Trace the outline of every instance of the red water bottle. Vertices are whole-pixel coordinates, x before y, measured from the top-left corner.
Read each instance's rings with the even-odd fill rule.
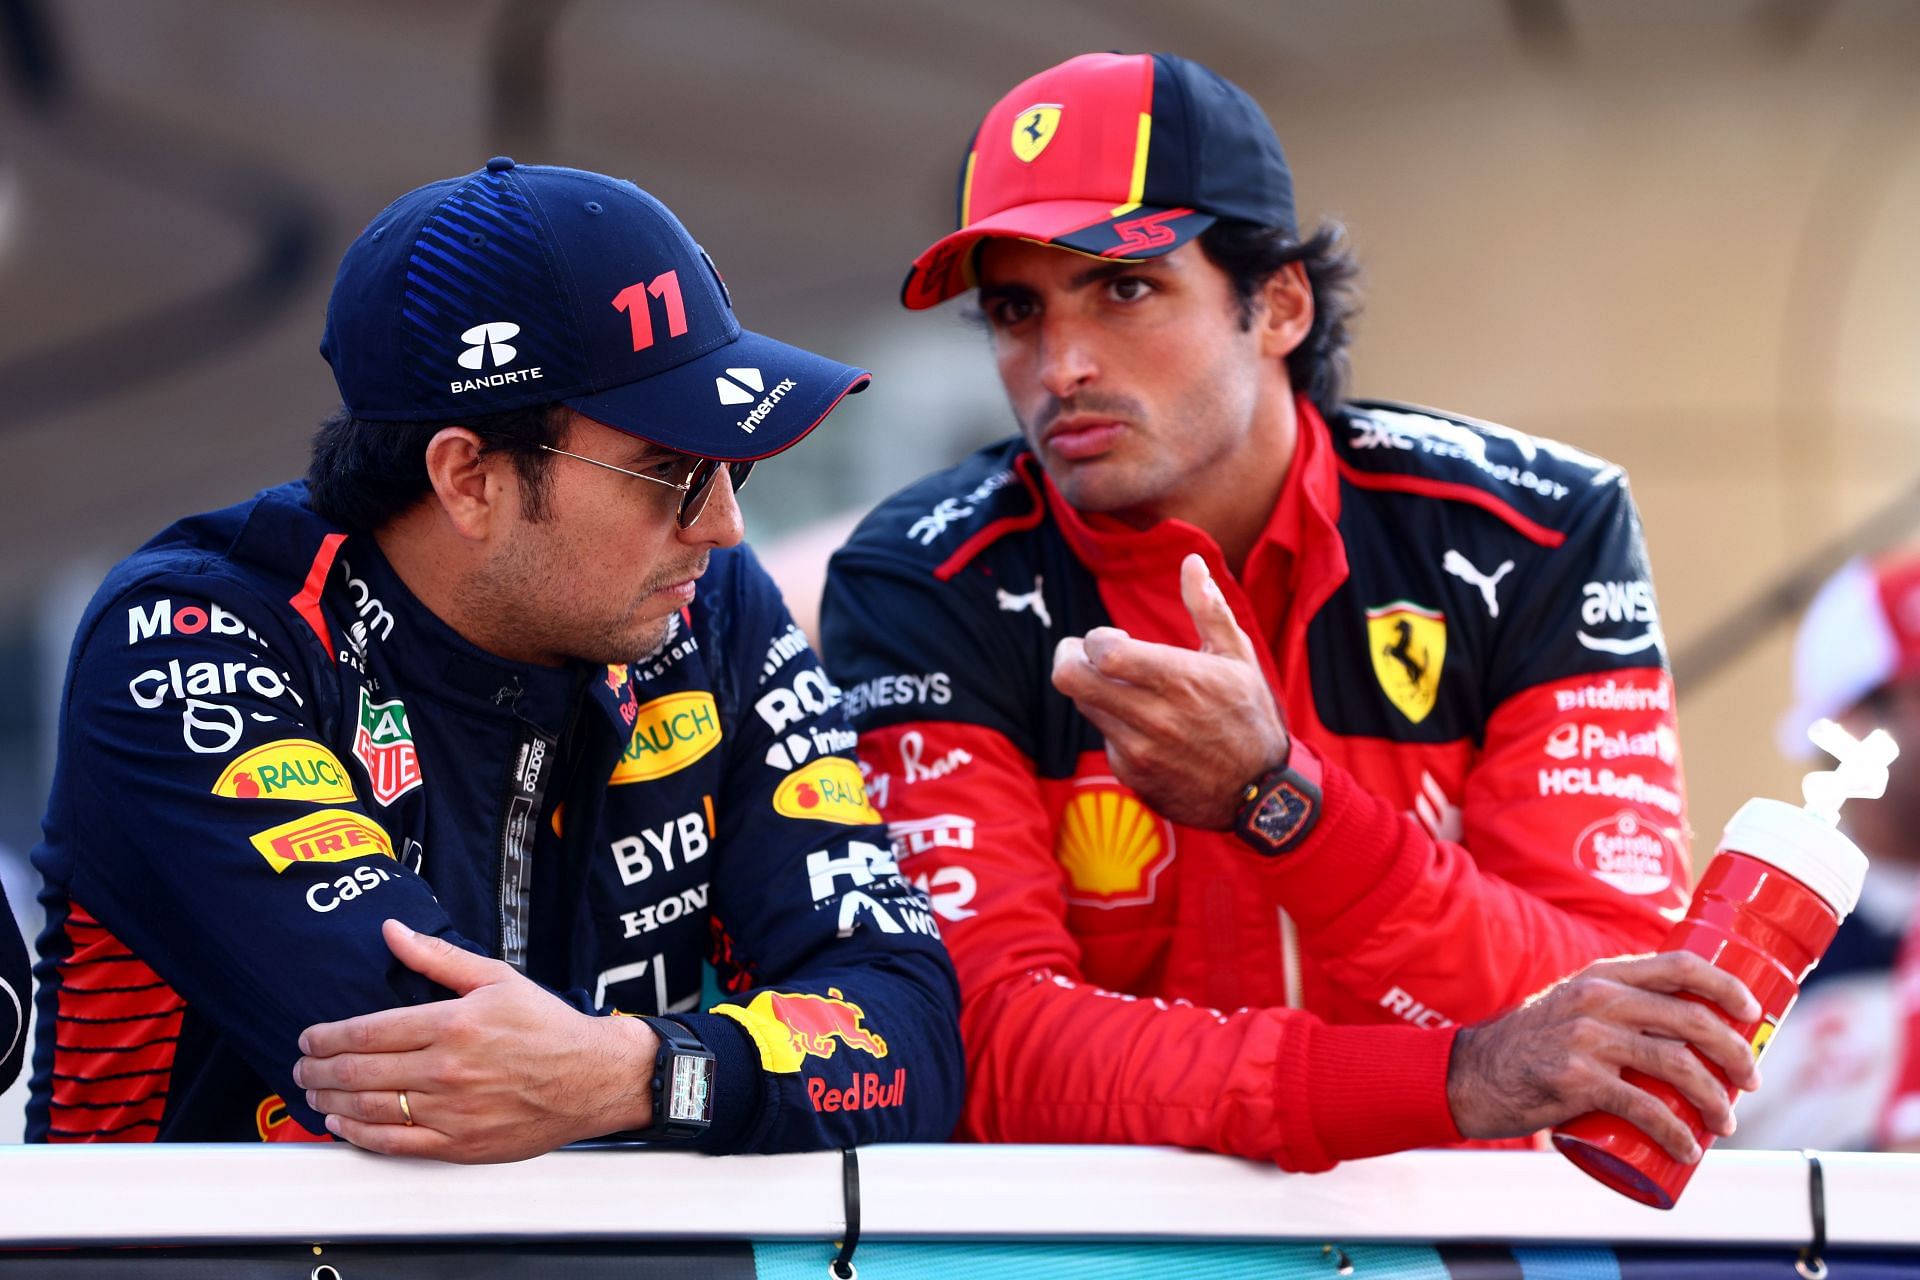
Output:
[[[1792,1005],[1802,984],[1857,901],[1867,866],[1865,855],[1835,827],[1841,799],[1884,793],[1887,764],[1898,750],[1882,731],[1858,743],[1832,722],[1822,722],[1810,736],[1842,761],[1838,770],[1809,775],[1803,784],[1809,804],[1804,809],[1771,799],[1751,799],[1733,816],[1694,894],[1686,917],[1670,931],[1661,950],[1690,950],[1743,981],[1763,1008],[1758,1021],[1737,1024],[1716,1005],[1708,1006],[1750,1043],[1757,1059]],[[1554,1129],[1553,1144],[1586,1173],[1626,1196],[1660,1209],[1672,1208],[1698,1166],[1681,1163],[1624,1118],[1594,1111]],[[1703,1151],[1714,1141],[1697,1110],[1669,1084],[1628,1068],[1621,1078],[1653,1095],[1681,1119]],[[1701,1059],[1733,1100],[1736,1091],[1714,1064]]]

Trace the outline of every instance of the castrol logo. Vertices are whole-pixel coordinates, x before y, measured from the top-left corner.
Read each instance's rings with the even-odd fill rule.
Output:
[[[1588,826],[1579,835],[1573,853],[1576,864],[1589,874],[1625,894],[1643,896],[1661,893],[1673,886],[1678,854],[1668,834],[1633,811],[1623,810],[1609,818]]]

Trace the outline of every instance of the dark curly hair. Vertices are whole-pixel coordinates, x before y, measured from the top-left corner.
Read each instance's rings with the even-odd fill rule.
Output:
[[[1239,302],[1243,329],[1253,323],[1255,297],[1272,274],[1290,262],[1302,262],[1311,288],[1316,313],[1308,334],[1287,358],[1289,376],[1295,391],[1303,391],[1325,417],[1332,418],[1343,396],[1349,372],[1348,346],[1352,323],[1360,308],[1357,287],[1360,266],[1348,247],[1345,229],[1337,222],[1325,222],[1304,242],[1288,235],[1284,230],[1242,221],[1220,220],[1203,232],[1197,240],[1208,259],[1229,276]]]
[[[509,453],[524,488],[527,516],[536,522],[547,517],[548,470],[552,457],[539,446],[560,444],[570,418],[563,405],[550,404],[445,422],[398,422],[361,420],[344,407],[321,424],[313,439],[308,475],[309,506],[324,518],[358,533],[377,529],[421,501],[432,490],[425,463],[425,449],[436,433],[449,426],[462,426],[481,437],[484,453]]]

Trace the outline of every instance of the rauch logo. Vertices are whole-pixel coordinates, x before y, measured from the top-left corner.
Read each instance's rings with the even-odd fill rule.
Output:
[[[310,740],[287,739],[275,741],[243,753],[229,762],[212,789],[214,795],[243,799],[288,799],[322,804],[352,802],[356,797],[344,766],[326,746]]]
[[[710,753],[722,738],[714,697],[707,691],[687,691],[658,698],[642,706],[636,715],[634,732],[609,780],[614,785],[650,780],[677,772]]]

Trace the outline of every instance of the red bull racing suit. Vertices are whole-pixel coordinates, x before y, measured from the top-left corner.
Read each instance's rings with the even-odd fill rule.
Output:
[[[960,1133],[985,1141],[1179,1143],[1319,1169],[1342,1159],[1459,1140],[1444,1093],[1453,1026],[1495,1015],[1598,956],[1649,949],[1687,896],[1687,835],[1673,698],[1639,524],[1620,468],[1554,443],[1420,409],[1355,402],[1328,424],[1301,398],[1299,447],[1270,522],[1237,579],[1201,530],[1172,520],[1143,531],[1069,508],[1020,441],[991,447],[883,503],[833,559],[823,611],[823,649],[861,738],[860,755],[906,874],[929,891],[960,975],[971,1084]],[[1231,835],[1168,824],[1113,778],[1099,733],[1049,681],[1055,643],[1101,624],[1189,648],[1198,640],[1178,594],[1179,563],[1200,552],[1255,645],[1296,747],[1324,769],[1322,819],[1296,850],[1269,860]]]
[[[669,1015],[693,1030],[716,1057],[707,1149],[768,1151],[945,1137],[954,1124],[963,1090],[954,977],[923,895],[902,881],[852,755],[853,736],[812,651],[749,551],[715,551],[695,599],[654,653],[626,666],[554,668],[506,662],[470,645],[411,595],[372,541],[322,522],[294,484],[170,528],[113,571],[84,616],[69,669],[57,772],[36,862],[47,883],[29,1139],[36,1140],[280,1140],[323,1133],[290,1076],[305,1026],[447,995],[394,961],[379,933],[384,917],[506,961],[588,1012]],[[703,1013],[703,969],[728,997]]]

